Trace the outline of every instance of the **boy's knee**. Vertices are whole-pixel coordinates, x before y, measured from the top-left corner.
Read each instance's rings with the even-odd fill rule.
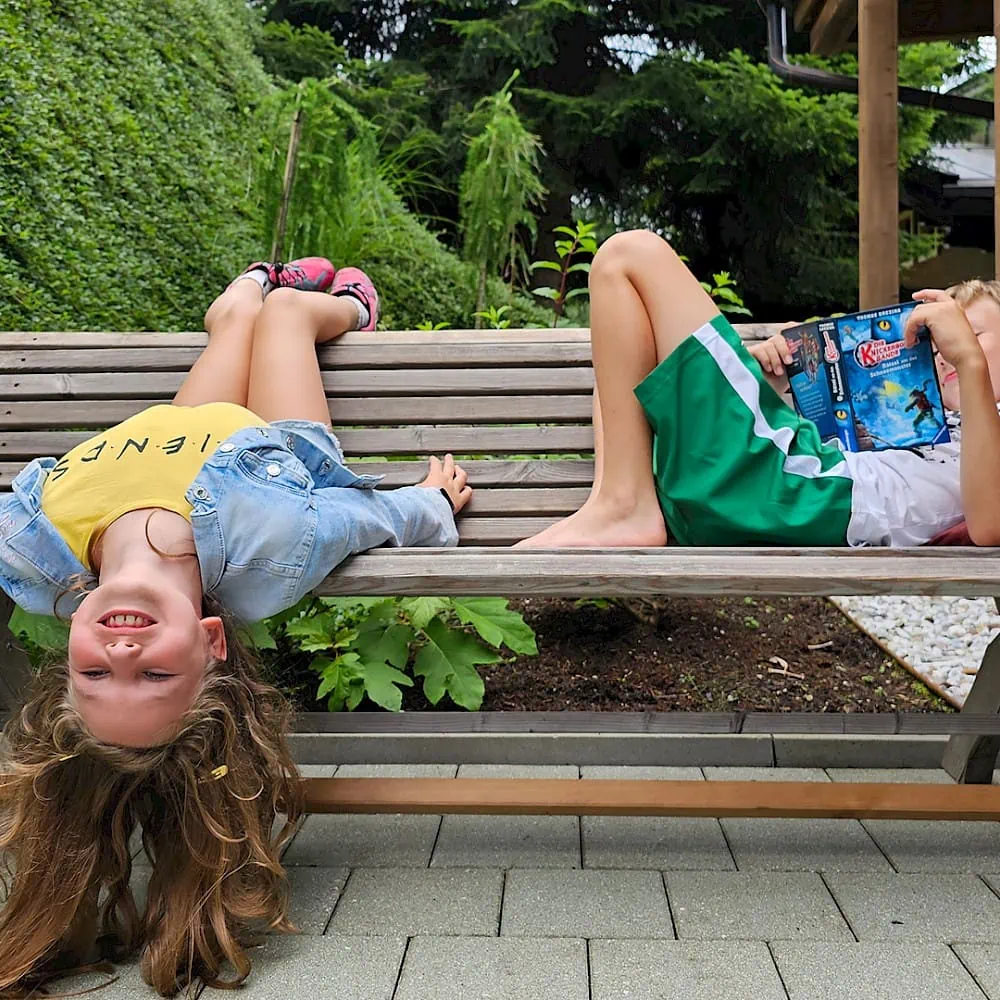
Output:
[[[614,234],[600,246],[593,260],[591,271],[607,268],[618,269],[626,269],[636,261],[649,259],[652,254],[657,256],[667,254],[676,256],[669,243],[657,234],[647,230],[630,230]]]
[[[261,311],[273,313],[277,311],[282,312],[299,308],[305,304],[303,297],[308,293],[298,289],[286,287],[279,287],[271,290],[265,298]]]

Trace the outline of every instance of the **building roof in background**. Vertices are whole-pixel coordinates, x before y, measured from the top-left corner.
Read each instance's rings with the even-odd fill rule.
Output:
[[[954,176],[958,179],[946,187],[962,188],[988,188],[991,193],[995,184],[995,152],[992,146],[975,143],[944,145],[933,147],[931,151],[934,169],[943,174]]]

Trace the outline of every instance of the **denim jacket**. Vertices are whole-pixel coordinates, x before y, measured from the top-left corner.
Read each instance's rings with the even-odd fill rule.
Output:
[[[192,506],[191,521],[205,594],[212,595],[239,619],[251,623],[294,605],[349,555],[388,543],[395,546],[455,546],[459,537],[448,501],[438,490],[413,486],[387,491],[374,490],[381,477],[357,475],[347,468],[339,444],[330,430],[320,423],[287,420],[235,432],[210,455],[185,495]],[[45,457],[31,462],[14,480],[11,494],[0,500],[0,587],[26,611],[52,615],[56,599],[71,586],[96,587],[97,579],[78,560],[41,509],[43,483],[57,460]],[[58,610],[65,614],[80,596],[66,595]]]

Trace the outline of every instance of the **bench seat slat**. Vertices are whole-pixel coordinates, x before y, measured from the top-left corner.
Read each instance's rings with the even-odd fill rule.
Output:
[[[589,394],[593,387],[593,373],[589,367],[539,368],[521,367],[508,370],[459,368],[434,370],[397,367],[323,372],[323,383],[328,395],[368,397],[460,394],[466,395]],[[129,399],[170,399],[180,387],[184,377],[181,372],[147,372],[138,377],[133,372],[113,371],[97,373],[0,374],[0,399],[12,401],[53,400],[78,398],[118,400]]]
[[[473,455],[588,453],[593,449],[593,435],[591,426],[479,427],[464,425],[415,426],[369,429],[338,429],[337,434],[348,458],[367,456],[413,456],[451,452],[456,456]],[[39,456],[60,456],[92,436],[93,432],[51,431],[13,431],[0,436],[0,461],[29,460]]]
[[[560,487],[589,486],[593,480],[593,461],[570,459],[506,460],[474,460],[462,463],[478,488],[501,486],[505,487],[554,486]],[[400,461],[392,462],[356,462],[351,465],[356,471],[374,475],[386,475],[382,485],[388,488],[415,484],[427,475],[427,461]],[[12,479],[24,466],[24,462],[2,462],[0,466],[0,489],[9,489]]]
[[[738,554],[722,548],[714,556],[679,548],[641,550],[561,551],[475,548],[451,550],[414,550],[404,554],[386,550],[352,557],[322,583],[316,592],[326,595],[462,595],[557,596],[736,595],[813,596],[885,594],[943,596],[992,596],[1000,592],[1000,552],[991,549],[993,560],[955,548],[945,555],[928,556],[924,550],[899,550],[855,557],[852,550],[833,550],[827,554]],[[469,518],[465,525],[489,519]]]
[[[534,422],[545,423],[589,423],[592,411],[592,396],[585,395],[463,396],[393,396],[374,400],[369,397],[336,397],[329,400],[329,411],[334,425],[447,424],[475,423],[502,424]],[[128,418],[155,404],[168,402],[162,399],[106,400],[75,400],[0,402],[0,430],[37,428],[48,429],[90,427],[103,429]]]

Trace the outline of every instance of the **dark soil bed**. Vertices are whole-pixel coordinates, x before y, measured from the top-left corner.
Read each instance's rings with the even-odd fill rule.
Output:
[[[698,598],[614,601],[531,599],[511,600],[535,631],[540,654],[480,668],[486,687],[482,711],[814,711],[818,712],[945,711],[953,710],[858,629],[830,602],[817,598]],[[309,655],[274,661],[270,677],[287,692],[298,710],[323,711],[324,705],[314,700],[318,680],[308,667]],[[403,710],[464,711],[445,697],[436,707],[428,704],[419,680],[403,694]],[[357,711],[384,711],[365,699]]]
[[[735,598],[675,598],[595,604],[558,599],[525,599],[512,602],[536,631],[540,655],[482,668],[486,691],[482,711],[597,710],[613,711],[670,710],[701,711],[947,711],[952,709],[856,628],[831,602],[816,598]],[[404,709],[418,710],[430,707],[417,686],[404,694]],[[437,710],[454,707],[445,699]]]

